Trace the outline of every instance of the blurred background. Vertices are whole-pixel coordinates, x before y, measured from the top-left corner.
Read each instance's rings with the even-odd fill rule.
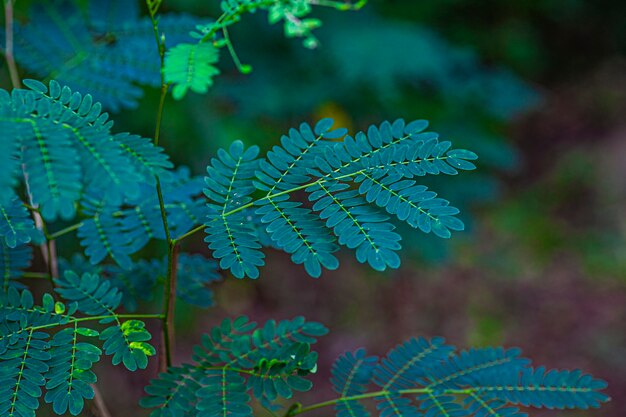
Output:
[[[272,252],[258,282],[227,279],[215,286],[216,307],[204,312],[178,305],[177,363],[187,360],[200,335],[224,317],[246,314],[259,322],[302,315],[326,323],[332,332],[319,344],[320,365],[315,392],[302,396],[305,403],[333,397],[327,381],[332,360],[345,350],[367,345],[370,354],[383,354],[388,348],[412,336],[442,336],[458,346],[517,345],[536,362],[556,367],[580,368],[608,381],[612,401],[598,412],[533,412],[532,416],[588,416],[623,417],[626,413],[626,109],[626,2],[607,0],[482,0],[373,0],[359,13],[318,12],[325,25],[316,32],[322,44],[315,51],[304,49],[298,40],[285,40],[280,27],[268,26],[265,13],[248,16],[230,32],[241,61],[254,67],[251,75],[240,75],[225,54],[220,63],[221,75],[207,96],[191,95],[181,102],[167,101],[161,141],[177,164],[186,164],[199,176],[215,151],[236,139],[268,149],[292,126],[329,116],[354,131],[389,118],[426,119],[442,137],[480,154],[477,171],[457,177],[435,178],[439,193],[460,208],[469,230],[448,241],[417,233],[403,233],[405,252],[401,269],[386,274],[374,273],[356,262],[351,253],[342,253],[340,271],[326,272],[319,280],[311,279],[284,254]],[[156,374],[155,369],[131,374],[115,369],[101,376],[103,395],[116,416],[140,415],[134,406],[146,380]],[[158,91],[148,89],[138,108],[114,114],[117,130],[152,136]],[[218,16],[217,1],[183,0],[165,3],[164,9],[206,16]],[[189,252],[207,253],[200,236],[186,244]],[[28,5],[17,1],[18,14]]]

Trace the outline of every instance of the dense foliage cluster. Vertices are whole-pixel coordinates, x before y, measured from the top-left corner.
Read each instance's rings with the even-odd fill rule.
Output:
[[[353,250],[357,260],[378,271],[399,267],[402,247],[397,225],[446,239],[465,228],[456,207],[420,182],[426,176],[455,175],[475,168],[476,153],[456,147],[429,130],[426,120],[388,120],[352,134],[327,118],[291,129],[262,157],[259,147],[238,141],[217,152],[202,176],[192,175],[186,167],[175,167],[158,143],[159,125],[152,140],[133,134],[116,132],[107,112],[134,106],[142,93],[138,85],[162,86],[161,105],[170,86],[173,97],[180,100],[189,91],[204,93],[212,85],[221,48],[226,48],[242,73],[251,70],[238,61],[226,29],[248,12],[267,11],[270,23],[282,22],[286,36],[303,38],[306,47],[316,47],[317,39],[312,32],[321,22],[309,16],[314,5],[354,11],[365,4],[326,0],[223,0],[221,16],[215,20],[159,14],[161,1],[148,1],[149,17],[142,17],[135,2],[92,1],[86,11],[69,1],[35,4],[29,23],[16,26],[16,61],[40,81],[26,79],[9,91],[0,89],[0,268],[0,416],[34,416],[42,398],[58,414],[80,415],[86,400],[94,398],[97,378],[92,367],[104,356],[131,371],[145,368],[156,351],[143,320],[160,319],[163,329],[161,373],[147,388],[142,404],[158,416],[252,416],[252,400],[273,411],[296,392],[313,388],[307,376],[317,371],[317,354],[311,347],[328,329],[303,317],[258,326],[244,317],[227,319],[202,337],[190,363],[171,367],[173,298],[204,308],[213,304],[210,284],[231,273],[235,278],[259,278],[268,248],[284,251],[313,278],[339,267],[338,251],[343,247]],[[285,411],[288,417],[331,404],[340,417],[369,415],[361,400],[373,399],[381,416],[521,416],[515,405],[564,409],[597,407],[608,398],[601,392],[606,383],[578,371],[548,371],[520,357],[518,349],[488,348],[457,352],[440,338],[414,338],[394,348],[383,358],[367,356],[363,348],[340,356],[331,372],[338,399],[305,408],[297,403]],[[55,239],[75,232],[85,254],[57,260]],[[181,252],[181,241],[204,230],[209,257]],[[24,278],[46,278],[54,289],[36,302]],[[135,313],[143,301],[151,300],[156,290],[163,290],[163,312],[156,314]],[[165,258],[143,259],[141,251],[152,241],[165,241],[169,250]],[[33,271],[32,260],[38,244],[48,270]]]

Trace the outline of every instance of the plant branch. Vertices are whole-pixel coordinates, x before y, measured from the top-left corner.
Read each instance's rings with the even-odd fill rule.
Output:
[[[318,409],[335,405],[341,402],[352,401],[392,395],[392,391],[387,390],[381,390],[379,391],[366,393],[357,395],[342,397],[318,403],[303,407],[298,403],[288,409],[284,417],[291,417]],[[431,388],[415,388],[396,391],[393,394],[407,395],[416,394],[430,394],[435,391]],[[443,391],[442,394],[447,395],[471,395],[476,389],[449,389]]]
[[[112,417],[112,415],[108,409],[104,400],[101,392],[95,383],[92,383],[91,386],[94,392],[93,403],[99,417]]]
[[[163,325],[164,340],[163,340],[165,349],[160,360],[160,365],[161,371],[165,371],[172,365],[172,361],[174,342],[174,318],[176,294],[177,273],[178,265],[179,247],[176,241],[171,241],[168,246],[167,271],[166,279],[164,285],[163,312],[164,310]]]
[[[48,236],[50,240],[55,240],[60,237],[75,230],[76,230],[82,226],[83,226],[83,222],[79,222],[79,223],[74,224],[58,231],[53,233]]]
[[[172,240],[170,230],[168,224],[167,216],[160,179],[157,175],[156,180],[156,188],[163,225],[168,246],[168,261],[167,274],[164,285],[163,292],[162,342],[164,347],[159,359],[159,369],[165,372],[172,362],[174,339],[174,328],[173,324],[174,318],[176,286],[178,263],[178,246],[176,241]],[[152,2],[148,0],[146,2],[148,6],[160,60],[161,92],[157,112],[154,139],[155,146],[159,144],[164,109],[164,105],[169,85],[165,81],[164,73],[165,55],[165,37],[159,35],[158,22],[156,15],[158,9],[162,2]]]
[[[5,46],[4,53],[12,85],[14,89],[22,88],[19,75],[14,57],[13,48],[14,44],[13,27],[14,18],[13,13],[13,0],[4,0],[5,28]]]

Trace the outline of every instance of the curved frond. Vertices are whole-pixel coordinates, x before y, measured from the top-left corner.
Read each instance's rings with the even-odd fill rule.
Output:
[[[214,257],[220,260],[220,268],[225,269],[230,269],[235,277],[240,278],[247,276],[251,278],[257,278],[259,274],[258,267],[264,265],[264,254],[259,250],[261,246],[258,237],[252,225],[248,222],[243,213],[234,211],[251,201],[250,195],[255,189],[252,182],[255,170],[258,166],[257,157],[259,149],[255,146],[245,149],[242,142],[236,140],[230,147],[228,152],[223,150],[218,151],[217,158],[213,158],[207,172],[205,194],[210,200],[205,232],[207,234],[205,241],[213,252]]]
[[[334,402],[338,417],[368,417],[369,413],[363,402],[368,399],[374,399],[380,417],[466,417],[527,417],[516,406],[565,409],[570,408],[584,409],[598,407],[609,398],[601,391],[607,386],[605,382],[584,374],[580,371],[546,371],[545,367],[531,368],[529,360],[521,357],[519,349],[490,348],[470,349],[454,354],[454,347],[444,344],[443,338],[423,339],[413,338],[391,350],[384,358],[366,357],[363,349],[340,356],[333,366],[331,381],[335,390],[340,396]],[[367,390],[372,383],[377,387]]]
[[[609,398],[600,391],[607,387],[606,382],[595,379],[590,375],[582,373],[579,369],[574,371],[553,369],[549,370],[542,366],[537,368],[526,367],[519,372],[510,372],[498,375],[493,373],[489,374],[474,384],[478,402],[480,396],[497,399],[506,403],[522,405],[528,407],[544,407],[552,409],[580,409],[597,408]]]
[[[344,398],[364,394],[372,378],[372,375],[378,363],[378,357],[374,356],[366,356],[366,349],[359,349],[354,352],[347,352],[336,359],[331,370],[332,376],[331,381],[334,391],[339,394],[341,399],[335,407],[337,417],[368,417],[370,414],[363,404],[356,400],[349,400]]]
[[[345,129],[332,129],[333,120],[324,118],[312,128],[304,123],[281,138],[280,146],[274,146],[263,159],[255,160],[256,149],[242,165],[243,145],[235,141],[230,152],[221,151],[208,170],[206,195],[211,199],[210,208],[214,213],[206,222],[207,240],[222,260],[220,267],[231,270],[236,277],[258,277],[258,269],[263,263],[260,241],[270,235],[272,245],[290,254],[294,263],[303,265],[310,276],[319,277],[323,269],[337,269],[339,262],[334,254],[341,245],[355,250],[357,260],[379,271],[400,266],[400,237],[385,211],[411,226],[447,239],[455,231],[464,230],[463,222],[455,216],[460,212],[447,201],[417,182],[417,178],[425,175],[456,174],[461,170],[475,169],[473,162],[477,157],[472,151],[451,148],[451,142],[439,141],[436,133],[424,132],[428,124],[424,119],[406,123],[402,119],[369,127],[367,133],[359,132],[352,138]],[[261,233],[245,216],[246,210],[257,205],[255,212],[265,224],[265,233]],[[295,198],[300,190],[308,193],[308,201]],[[253,178],[250,173],[254,163],[259,163]],[[260,197],[252,199],[253,187],[257,189]]]
[[[327,332],[326,328],[319,323],[307,322],[302,317],[278,322],[271,320],[259,329],[244,316],[233,320],[226,319],[202,338],[202,345],[194,347],[194,364],[171,369],[152,381],[146,389],[148,396],[141,401],[142,406],[156,409],[151,416],[178,415],[217,416],[251,416],[252,410],[249,404],[252,397],[265,403],[275,402],[279,397],[291,398],[293,391],[308,391],[312,385],[305,376],[317,370],[317,353],[310,350],[310,345]]]
[[[24,80],[30,90],[13,90],[12,94],[0,93],[0,125],[9,139],[23,149],[16,161],[23,165],[33,202],[39,205],[43,218],[49,220],[74,218],[76,211],[76,204],[83,195],[97,195],[114,205],[139,196],[141,184],[154,184],[154,175],[161,173],[171,165],[160,148],[153,146],[150,142],[131,135],[111,133],[112,122],[108,121],[108,115],[102,112],[102,106],[93,100],[92,95],[82,95],[52,80],[48,86],[33,80]],[[11,182],[19,165],[10,163],[6,167],[13,172],[3,172],[6,181]]]

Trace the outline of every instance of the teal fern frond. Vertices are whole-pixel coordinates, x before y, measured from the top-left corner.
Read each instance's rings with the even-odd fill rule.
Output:
[[[223,269],[230,269],[234,276],[256,278],[264,257],[261,247],[259,234],[245,216],[245,209],[257,206],[255,212],[266,225],[266,230],[275,245],[291,255],[294,263],[303,264],[310,276],[318,277],[324,269],[337,269],[338,261],[334,254],[340,245],[356,250],[357,260],[380,271],[399,266],[400,236],[381,208],[413,227],[448,239],[454,231],[463,230],[464,225],[456,216],[460,211],[416,181],[417,176],[444,174],[455,175],[462,170],[472,170],[477,156],[471,151],[450,148],[451,142],[439,141],[437,133],[425,132],[427,121],[419,120],[407,124],[402,120],[370,127],[366,133],[360,132],[353,137],[344,129],[331,130],[333,120],[323,119],[312,129],[305,123],[281,138],[281,146],[276,146],[262,159],[256,159],[258,150],[255,146],[246,150],[241,142],[234,142],[228,152],[221,150],[207,171],[205,195],[209,198],[210,213],[205,224],[206,239]],[[310,208],[292,197],[299,190],[307,191]],[[251,196],[255,191],[262,195],[256,199]]]
[[[332,380],[335,391],[341,396],[334,402],[338,416],[365,417],[370,414],[361,402],[368,399],[375,399],[380,416],[422,416],[445,417],[484,416],[521,417],[527,415],[517,410],[516,405],[562,409],[597,407],[609,398],[601,392],[606,386],[605,382],[584,374],[580,371],[546,371],[544,367],[532,368],[529,360],[521,357],[519,349],[488,348],[467,350],[456,354],[452,346],[444,345],[441,338],[428,339],[420,338],[410,340],[391,350],[384,358],[368,357],[362,349],[339,356],[332,369]],[[371,391],[366,390],[372,383],[377,387]]]
[[[33,240],[37,241],[41,238],[41,234],[39,230],[35,228],[35,224],[28,211],[19,198],[15,197],[6,205],[0,205],[0,239],[4,237],[4,244],[10,248],[15,248],[19,245],[26,244]]]
[[[202,337],[202,345],[194,347],[193,364],[170,369],[167,373],[163,373],[146,388],[147,397],[142,399],[141,406],[157,409],[150,416],[179,415],[218,416],[228,415],[239,416],[252,416],[252,410],[249,404],[252,397],[273,403],[278,397],[291,398],[293,391],[308,391],[313,384],[304,377],[317,370],[317,353],[310,351],[310,345],[316,342],[318,337],[327,333],[327,329],[319,323],[305,321],[303,317],[277,322],[271,320],[259,328],[245,317],[240,317],[234,320],[225,319],[220,325]]]
[[[6,245],[6,243],[0,240],[0,266],[1,280],[3,293],[7,292],[9,287],[22,288],[23,286],[17,279],[22,277],[24,270],[30,267],[33,256],[33,248],[29,245],[18,245],[12,248]]]
[[[334,391],[343,398],[354,397],[365,393],[372,378],[372,374],[378,363],[378,358],[374,356],[366,356],[366,349],[359,349],[354,352],[348,352],[338,358],[334,363],[331,370],[331,381]],[[335,406],[337,417],[352,417],[357,416],[368,417],[370,414],[366,407],[356,400],[346,399],[338,402]]]
[[[74,2],[57,1],[34,5],[29,14],[29,23],[16,25],[16,37],[15,54],[17,62],[40,79],[55,79],[75,90],[90,94],[108,110],[117,111],[123,108],[136,107],[138,99],[144,94],[138,84],[155,87],[160,85],[160,73],[158,52],[154,44],[153,28],[149,18],[141,16],[137,1],[103,0],[89,2],[87,14]],[[189,35],[190,29],[207,21],[190,16],[167,14],[159,17],[159,28],[167,34],[168,47],[193,40]],[[41,42],[41,32],[46,34],[47,42]]]
[[[56,290],[69,304],[54,300],[50,294],[44,294],[42,306],[35,305],[32,294],[27,290],[19,291],[13,288],[0,295],[0,379],[0,415],[14,417],[33,414],[38,407],[45,387],[45,401],[52,404],[54,412],[61,415],[68,411],[73,415],[78,415],[84,407],[84,400],[93,398],[94,392],[90,385],[97,379],[91,368],[100,358],[103,352],[113,356],[113,364],[123,363],[130,371],[147,367],[147,357],[154,354],[154,348],[146,342],[151,338],[139,317],[116,314],[114,310],[119,306],[119,293],[95,275],[85,274],[80,278],[72,272],[66,272],[63,277],[56,280]],[[92,321],[110,325],[101,332],[91,326]],[[88,314],[81,318],[77,313]]]
[[[376,404],[377,414],[383,417],[455,417],[476,416],[523,417],[516,405],[562,409],[597,407],[609,398],[601,391],[606,387],[605,383],[579,371],[546,371],[544,367],[532,368],[529,360],[520,357],[520,349],[486,348],[457,352],[441,338],[413,338],[390,350],[384,358],[368,356],[364,348],[341,355],[331,367],[331,383],[339,398],[306,407],[297,403],[286,411],[285,416],[293,416],[327,406],[334,406],[337,417],[368,417],[371,411],[364,403],[372,399]],[[290,398],[294,391],[311,389],[310,381],[304,377],[317,370],[317,354],[310,351],[311,344],[327,330],[317,323],[308,323],[303,318],[277,323],[270,321],[259,329],[244,316],[233,320],[226,319],[202,338],[202,344],[194,348],[194,363],[172,368],[152,381],[146,389],[147,396],[140,401],[142,406],[155,409],[150,416],[252,416],[250,402],[253,398],[270,408],[278,407],[279,398]]]
[[[225,269],[230,269],[236,277],[241,278],[246,276],[256,279],[259,275],[258,267],[263,265],[264,254],[259,250],[261,246],[254,228],[247,222],[244,214],[236,211],[238,207],[242,207],[252,201],[251,195],[255,190],[251,181],[258,166],[257,156],[260,149],[254,146],[245,150],[242,142],[237,141],[230,146],[229,151],[220,150],[207,169],[206,186],[204,192],[211,202],[208,204],[209,212],[207,218],[205,231],[207,235],[205,241],[213,252],[213,257],[220,260],[220,268]]]
[[[24,80],[30,90],[14,90],[11,95],[0,89],[0,127],[12,141],[24,149],[17,161],[23,165],[33,203],[39,205],[42,216],[47,220],[53,220],[57,218],[70,219],[76,215],[76,204],[83,194],[97,194],[106,198],[112,204],[121,204],[126,198],[138,197],[140,184],[154,184],[154,176],[171,166],[161,149],[154,146],[146,139],[123,134],[113,135],[111,131],[112,123],[99,103],[94,102],[91,96],[78,94],[52,80],[48,87],[36,81]],[[0,174],[1,182],[11,182],[17,173],[8,169]],[[1,195],[12,193],[11,188],[1,190]]]

